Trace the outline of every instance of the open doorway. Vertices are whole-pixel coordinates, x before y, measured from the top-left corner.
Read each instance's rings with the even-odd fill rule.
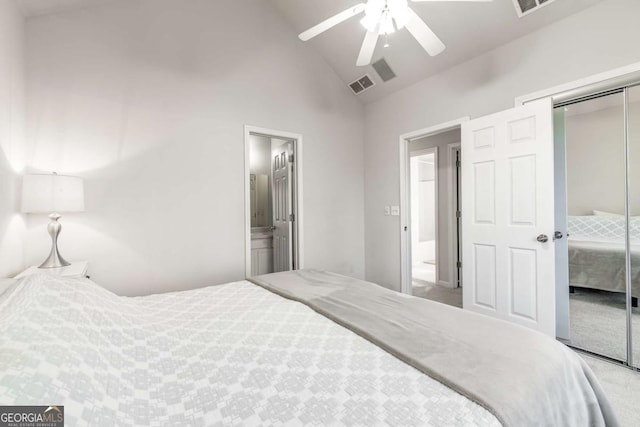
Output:
[[[400,141],[401,157],[401,196],[400,207],[402,219],[401,229],[402,237],[401,248],[402,292],[446,303],[458,307],[462,307],[460,247],[460,175],[460,154],[461,124],[465,119],[402,136]]]
[[[302,193],[301,176],[302,168],[301,161],[302,135],[250,126],[245,126],[245,217],[246,221],[245,238],[246,253],[245,260],[245,273],[247,277],[302,268],[302,225],[301,199]]]

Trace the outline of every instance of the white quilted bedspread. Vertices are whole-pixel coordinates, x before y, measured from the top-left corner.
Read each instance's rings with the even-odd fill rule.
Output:
[[[615,217],[590,215],[588,216],[568,216],[568,225],[569,239],[574,240],[617,243],[624,244],[626,229],[625,217]],[[629,225],[630,241],[635,244],[640,244],[640,218],[636,217],[631,217]]]
[[[134,298],[118,297],[88,280],[63,280],[37,275],[25,279],[13,290],[0,297],[0,404],[64,404],[67,425],[140,425],[163,426],[202,425],[349,425],[498,426],[497,419],[480,406],[390,355],[376,346],[299,303],[287,300],[245,281],[183,292]]]

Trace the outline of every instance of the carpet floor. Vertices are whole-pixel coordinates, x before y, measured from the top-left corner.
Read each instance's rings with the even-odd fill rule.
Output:
[[[640,373],[616,364],[578,352],[591,368],[599,380],[609,399],[623,427],[633,427],[640,426]],[[620,307],[615,305],[613,300],[604,308],[594,300],[613,297],[609,295],[588,295],[576,289],[576,294],[572,294],[571,301],[571,325],[572,338],[585,345],[594,345],[605,338],[606,334],[599,332],[589,333],[590,325],[600,331],[599,325],[608,322],[617,326],[620,322]],[[452,289],[437,285],[426,285],[418,283],[414,283],[412,295],[425,298],[457,307],[462,308],[462,288]],[[617,350],[609,351],[613,354],[618,354],[626,341],[620,340],[620,336],[624,336],[624,329],[621,329],[623,333],[615,335],[608,341],[615,344]],[[640,312],[635,311],[633,330],[640,332]],[[634,359],[640,361],[640,354]],[[621,328],[625,327],[622,322]],[[579,326],[578,330],[573,329]],[[640,348],[640,339],[638,345]]]
[[[622,426],[625,427],[633,427],[640,426],[640,373],[604,360],[589,356],[579,352],[578,354],[584,359],[594,372],[608,397]]]
[[[462,288],[450,288],[438,285],[421,282],[414,282],[413,285],[412,292],[414,296],[420,297],[436,301],[457,307],[462,309]]]
[[[570,344],[576,347],[619,360],[626,360],[626,314],[625,295],[617,293],[587,289],[576,288],[575,293],[570,294]],[[640,367],[640,308],[633,308],[632,331],[634,345],[633,352],[636,365]]]

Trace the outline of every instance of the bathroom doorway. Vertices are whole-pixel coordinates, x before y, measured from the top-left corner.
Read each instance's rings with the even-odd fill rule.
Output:
[[[299,269],[302,265],[301,202],[302,189],[301,176],[301,135],[285,132],[249,126],[245,126],[245,217],[246,221],[245,240],[246,249],[245,274],[248,277],[275,272]]]

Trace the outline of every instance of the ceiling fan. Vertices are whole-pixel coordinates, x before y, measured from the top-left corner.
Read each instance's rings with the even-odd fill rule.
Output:
[[[437,55],[445,49],[445,45],[417,14],[409,6],[407,0],[367,0],[366,3],[360,3],[331,17],[298,35],[302,41],[306,41],[343,22],[363,12],[364,16],[360,22],[367,30],[356,64],[358,66],[364,66],[370,64],[378,39],[379,35],[387,35],[405,27],[431,57]],[[414,2],[427,2],[446,1],[489,2],[493,0],[410,0]]]

